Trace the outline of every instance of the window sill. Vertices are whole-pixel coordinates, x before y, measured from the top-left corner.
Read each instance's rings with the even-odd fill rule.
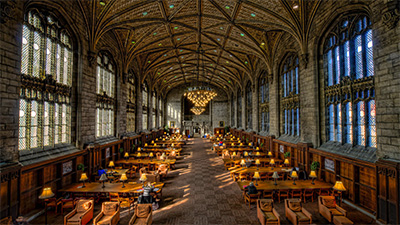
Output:
[[[376,152],[376,148],[371,147],[357,146],[359,145],[354,146],[351,144],[343,144],[339,142],[329,141],[317,148],[317,149],[332,153],[359,160],[375,163],[377,159]]]
[[[285,134],[276,139],[287,142],[294,144],[298,144],[296,143],[300,142],[300,136],[296,136],[288,135]]]
[[[28,150],[23,150],[19,151],[20,156],[19,161],[23,166],[25,166],[56,158],[74,153],[81,151],[73,145],[71,144],[58,144],[53,147],[47,146],[43,148],[36,148]]]

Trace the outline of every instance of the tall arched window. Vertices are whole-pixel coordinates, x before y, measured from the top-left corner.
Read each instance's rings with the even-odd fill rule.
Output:
[[[148,87],[146,82],[145,82],[142,87],[142,102],[143,108],[142,119],[143,129],[146,130],[148,129],[147,119],[148,113],[147,115],[148,107]]]
[[[163,110],[161,96],[158,101],[159,101],[159,105],[157,106],[159,106],[158,111],[159,109],[159,123],[158,125],[159,127],[163,125],[162,118]]]
[[[232,92],[231,97],[231,126],[234,126],[235,124],[235,118],[234,113],[235,115],[234,111],[235,113],[235,102],[234,95]]]
[[[374,74],[373,55],[373,43],[371,25],[369,18],[363,15],[353,15],[343,18],[332,30],[325,41],[324,48],[325,93],[326,111],[326,120],[327,140],[370,147],[376,147],[376,125],[375,102],[375,93],[373,79]]]
[[[99,52],[97,59],[97,65],[96,78],[97,86],[96,84],[97,99],[96,108],[97,106],[96,114],[97,118],[96,125],[96,136],[99,137],[114,135],[114,130],[115,90],[115,67],[111,61],[111,57],[108,53],[104,52]]]
[[[246,87],[246,119],[247,117],[246,123],[247,129],[252,129],[252,95],[252,85],[250,81],[249,81]]]
[[[260,111],[260,115],[261,121],[260,126],[260,130],[265,132],[269,132],[269,123],[270,125],[269,118],[269,85],[266,79],[267,78],[262,77],[260,80],[259,85],[259,90],[260,106],[259,104]]]
[[[241,90],[238,90],[237,99],[237,127],[242,127],[242,97]]]
[[[127,131],[130,132],[135,132],[135,121],[136,97],[136,87],[135,76],[133,72],[131,70],[128,74],[128,80],[127,84],[128,88],[127,109]]]
[[[156,126],[156,105],[157,101],[156,96],[156,92],[153,92],[152,99],[152,105],[153,103],[152,107],[151,112],[152,110],[152,127],[155,128]]]
[[[41,12],[35,9],[30,11],[26,14],[22,32],[21,73],[22,78],[21,81],[19,115],[19,150],[27,150],[35,148],[42,148],[46,146],[53,146],[60,143],[71,143],[71,111],[72,65],[73,61],[72,44],[70,36],[68,33],[49,12]]]
[[[288,55],[283,64],[282,70],[281,81],[282,84],[281,89],[281,103],[282,127],[283,133],[289,135],[295,136],[299,136],[300,132],[300,115],[299,102],[299,60],[297,56],[293,54]]]

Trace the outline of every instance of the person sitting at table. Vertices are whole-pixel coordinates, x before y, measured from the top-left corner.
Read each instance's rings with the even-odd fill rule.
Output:
[[[147,182],[147,184],[143,185],[143,194],[139,196],[138,203],[140,204],[153,203],[155,201],[153,197],[150,193],[153,192],[154,185],[153,187],[150,182]]]
[[[98,171],[98,175],[100,178],[102,174],[106,174],[106,172],[101,166],[100,169]]]
[[[247,192],[249,195],[252,194],[257,194],[258,192],[258,191],[253,182],[250,182],[249,186],[246,187],[247,191]]]
[[[308,178],[308,176],[306,172],[305,171],[303,166],[300,167],[299,176],[299,180],[307,180]]]
[[[252,163],[251,159],[249,158],[247,158],[245,164],[247,168],[251,167]]]

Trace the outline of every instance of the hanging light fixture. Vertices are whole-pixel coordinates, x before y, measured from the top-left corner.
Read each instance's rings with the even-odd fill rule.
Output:
[[[199,47],[197,53],[202,55],[198,56],[197,74],[197,84],[190,87],[187,90],[184,94],[184,96],[188,98],[194,105],[194,106],[191,110],[195,115],[199,115],[205,111],[206,106],[213,98],[217,96],[217,93],[210,87],[206,85],[202,85],[199,83],[200,67],[200,56],[202,56],[203,68],[203,76],[206,77],[206,72],[204,58],[204,52],[201,48],[201,43],[199,43]]]
[[[205,110],[205,108],[203,107],[198,107],[196,106],[191,108],[191,113],[192,111],[195,115],[199,115],[202,114]]]

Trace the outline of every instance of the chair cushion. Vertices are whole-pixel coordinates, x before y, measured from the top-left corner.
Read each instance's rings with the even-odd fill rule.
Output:
[[[274,222],[276,221],[277,223],[278,219],[272,212],[264,212],[265,217],[268,223],[269,222]]]
[[[330,196],[328,197],[326,197],[322,198],[322,203],[328,208],[335,208],[336,204],[335,199],[332,195],[332,197]]]
[[[270,201],[260,200],[260,207],[262,211],[267,212],[272,212],[272,201]]]
[[[102,217],[100,221],[96,221],[98,222],[96,224],[100,225],[105,224],[111,224],[112,216],[113,215],[107,216],[106,215]]]
[[[146,225],[146,219],[148,218],[136,218],[136,219],[133,224],[142,225]]]
[[[79,200],[77,204],[77,212],[80,213],[86,212],[90,207],[91,206],[91,202],[89,201],[83,200]]]
[[[136,214],[138,218],[143,218],[147,217],[149,213],[150,213],[152,209],[153,208],[146,204],[139,204],[138,203],[137,208]]]
[[[117,204],[119,203],[113,202],[105,202],[104,205],[104,210],[103,212],[105,216],[111,216],[115,213],[117,209]]]
[[[82,217],[83,213],[78,213],[74,214],[70,219],[69,217],[68,222],[73,222],[71,223],[78,222],[81,220],[81,215]]]
[[[296,212],[300,212],[302,208],[301,205],[301,203],[299,202],[289,202],[289,207],[292,211]]]
[[[333,216],[343,216],[343,214],[335,208],[329,208],[330,211]]]
[[[297,217],[299,222],[304,222],[309,221],[309,218],[302,212],[295,212],[296,216]]]

